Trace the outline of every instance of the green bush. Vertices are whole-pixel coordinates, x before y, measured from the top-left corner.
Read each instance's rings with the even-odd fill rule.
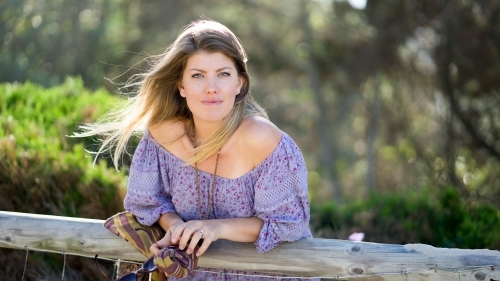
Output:
[[[124,185],[124,174],[110,168],[103,162],[96,166],[92,166],[92,160],[83,148],[93,145],[93,139],[68,138],[79,124],[94,120],[112,105],[121,101],[102,90],[91,93],[85,90],[81,80],[77,78],[67,78],[64,84],[48,89],[29,83],[23,84],[0,84],[0,103],[1,107],[0,124],[0,191],[5,195],[0,200],[0,209],[13,211],[94,218],[106,218],[122,208],[122,199],[119,192]]]
[[[374,194],[368,199],[344,205],[340,207],[330,203],[320,206],[312,205],[312,225],[318,236],[328,238],[347,239],[352,232],[365,232],[365,241],[396,244],[419,243],[427,244],[439,247],[473,249],[486,248],[500,250],[500,212],[491,205],[466,203],[454,188],[448,187],[440,191],[431,193],[426,191],[416,192],[406,192],[402,194]]]
[[[91,156],[84,150],[95,142],[91,139],[68,138],[73,133],[78,124],[94,120],[108,108],[121,101],[102,90],[91,92],[85,90],[81,80],[77,78],[68,78],[63,85],[47,89],[30,83],[20,84],[0,84],[0,195],[0,210],[77,217],[103,219],[123,210],[123,196],[125,188],[125,173],[116,171],[104,161],[100,161],[93,167]],[[62,266],[62,255],[35,253],[29,264],[32,274],[27,276],[26,280],[39,280],[40,275],[51,276],[52,271],[61,272]],[[7,275],[0,274],[0,280],[20,280],[24,262],[24,251],[2,250],[0,256]],[[96,278],[100,275],[90,259],[73,257],[68,259],[67,272],[73,272],[75,276],[79,276],[78,272],[85,271],[86,275],[79,280],[87,280]]]

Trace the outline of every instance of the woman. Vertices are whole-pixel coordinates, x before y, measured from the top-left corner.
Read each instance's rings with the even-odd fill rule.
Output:
[[[166,232],[166,236],[150,248],[153,253],[158,253],[164,246],[175,245],[191,254],[197,244],[202,243],[195,255],[201,256],[214,240],[223,239],[241,242],[254,242],[259,253],[269,251],[284,241],[294,241],[311,235],[308,225],[310,215],[307,194],[307,171],[301,152],[292,139],[269,121],[265,112],[252,98],[249,91],[250,79],[246,69],[247,57],[238,39],[227,27],[211,20],[200,20],[188,25],[148,72],[142,75],[139,83],[130,83],[138,89],[138,93],[126,109],[114,115],[114,119],[106,123],[84,127],[91,134],[108,134],[99,153],[116,144],[114,159],[116,167],[127,141],[136,130],[144,134],[133,156],[127,193],[124,204],[126,209],[136,216],[140,223],[148,225],[158,222]],[[211,272],[195,271],[189,277],[193,279],[258,279],[249,273],[226,270],[206,269]]]

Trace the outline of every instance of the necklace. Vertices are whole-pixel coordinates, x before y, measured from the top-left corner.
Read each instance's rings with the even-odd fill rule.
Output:
[[[204,219],[209,219],[213,199],[213,195],[216,182],[216,175],[218,166],[220,150],[217,153],[216,158],[215,169],[213,174],[212,177],[211,187],[209,193],[209,200],[207,209],[206,218],[202,217],[201,206],[201,192],[199,182],[199,171],[197,168],[197,162],[194,163],[196,172],[195,174],[196,186],[198,198],[198,210],[199,218],[200,220]]]

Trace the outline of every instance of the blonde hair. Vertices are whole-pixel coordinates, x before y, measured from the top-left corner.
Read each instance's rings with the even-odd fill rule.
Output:
[[[192,140],[195,136],[195,128],[193,118],[185,99],[181,97],[178,88],[178,83],[181,79],[188,58],[199,51],[223,53],[234,62],[239,76],[245,78],[232,110],[224,119],[222,127],[212,134],[204,145],[195,148],[194,157],[186,164],[191,164],[202,161],[219,151],[235,131],[246,116],[256,115],[268,118],[265,110],[256,103],[249,92],[250,78],[247,72],[247,56],[238,38],[225,26],[215,21],[203,19],[193,22],[182,29],[179,35],[173,44],[169,46],[163,54],[152,58],[154,60],[147,72],[132,76],[123,88],[132,88],[136,95],[125,102],[124,108],[116,109],[108,113],[102,121],[80,126],[81,132],[74,134],[78,137],[82,137],[98,135],[102,136],[101,145],[98,151],[93,153],[97,156],[101,153],[115,150],[112,155],[114,165],[118,169],[120,157],[126,152],[126,146],[131,136],[142,132],[148,128],[163,121],[172,120],[178,120],[188,123],[186,133]]]

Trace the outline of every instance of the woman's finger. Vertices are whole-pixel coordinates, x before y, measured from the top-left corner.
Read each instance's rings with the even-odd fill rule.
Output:
[[[191,254],[195,249],[195,248],[200,240],[201,239],[203,239],[203,230],[201,228],[192,235],[191,241],[190,239],[189,245],[186,251],[187,254]]]
[[[198,229],[195,225],[191,224],[188,224],[184,229],[180,238],[179,243],[179,249],[184,250],[188,245],[193,235],[197,230]]]
[[[179,223],[170,227],[171,237],[171,243],[174,244],[180,244],[180,240],[182,235],[183,235],[185,228],[189,225],[188,222],[182,222],[184,223]]]
[[[168,246],[172,245],[171,241],[171,235],[170,231],[167,231],[164,237],[151,245],[150,250],[155,255],[160,252],[160,250]]]
[[[153,255],[157,255],[160,251],[160,249],[157,245],[156,247],[156,244],[153,244],[150,248],[151,253],[153,253]]]
[[[211,237],[204,236],[203,241],[202,245],[201,245],[196,253],[196,257],[197,255],[198,257],[205,253],[209,246],[212,242],[212,241]]]

